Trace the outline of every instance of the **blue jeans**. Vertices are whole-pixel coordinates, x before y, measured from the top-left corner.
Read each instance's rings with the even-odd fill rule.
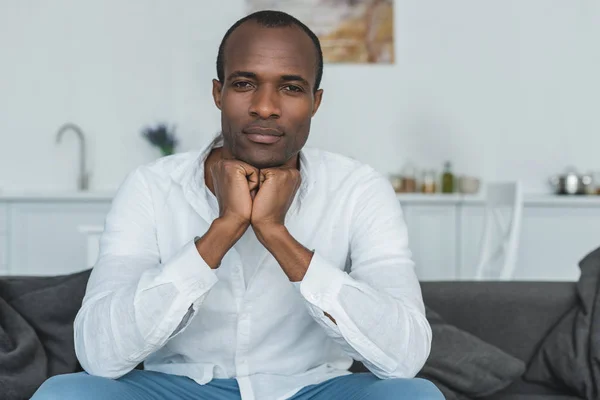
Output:
[[[205,385],[200,385],[189,378],[150,371],[133,370],[133,371],[116,380],[92,376],[84,372],[80,373],[55,376],[44,383],[33,396],[32,400],[73,400],[77,399],[96,400],[169,400],[174,399],[229,400],[241,400],[238,384],[235,379],[215,379]],[[423,399],[443,400],[444,396],[431,382],[421,379],[397,379],[381,380],[370,373],[359,373],[331,379],[320,384],[307,386],[290,399],[297,400],[416,400]]]

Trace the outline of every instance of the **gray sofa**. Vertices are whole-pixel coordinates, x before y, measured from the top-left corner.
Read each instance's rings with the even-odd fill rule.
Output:
[[[446,322],[472,334],[516,357],[527,362],[548,332],[565,312],[575,305],[575,283],[509,282],[424,282],[422,288],[426,305],[441,315]],[[88,275],[87,271],[79,274],[63,277],[0,278],[0,298],[17,311],[36,333],[46,354],[43,362],[48,364],[46,370],[30,369],[39,375],[26,384],[17,387],[20,382],[12,377],[3,379],[2,374],[7,372],[0,366],[0,391],[7,393],[32,393],[41,374],[52,375],[80,370],[72,349],[72,322],[81,301]],[[578,399],[566,391],[558,392],[539,385],[519,380],[487,399],[496,400]],[[356,362],[352,371],[361,371],[364,367]],[[0,317],[0,323],[8,323],[5,315]],[[11,343],[17,350],[22,349],[18,343]],[[29,371],[24,365],[19,371]],[[0,339],[0,354],[3,349]],[[62,314],[61,309],[69,309]],[[37,293],[30,296],[29,291]]]

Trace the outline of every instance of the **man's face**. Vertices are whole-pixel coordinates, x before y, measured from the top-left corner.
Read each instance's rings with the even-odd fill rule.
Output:
[[[221,122],[224,141],[224,155],[243,161],[260,169],[279,166],[296,161],[296,156],[305,144],[309,134],[311,119],[318,109],[322,95],[322,90],[314,91],[317,57],[314,45],[308,36],[298,27],[266,28],[250,21],[237,28],[228,39],[224,51],[224,83],[213,79],[213,95],[216,105],[221,111]]]

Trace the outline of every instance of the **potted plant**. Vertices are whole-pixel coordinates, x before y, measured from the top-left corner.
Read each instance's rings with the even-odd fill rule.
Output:
[[[147,139],[150,144],[159,148],[163,156],[166,156],[174,154],[178,144],[178,140],[175,135],[175,126],[171,127],[164,123],[160,123],[153,127],[150,126],[143,129],[142,136]]]

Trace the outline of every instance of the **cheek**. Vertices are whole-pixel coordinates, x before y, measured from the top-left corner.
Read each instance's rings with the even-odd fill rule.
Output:
[[[310,125],[310,121],[312,114],[312,102],[308,100],[298,101],[290,102],[285,105],[284,114],[288,116],[289,120],[299,129],[304,126]]]
[[[235,119],[246,115],[246,112],[248,108],[248,101],[243,94],[237,93],[230,93],[223,96],[222,103],[222,112],[227,118],[231,119]]]

